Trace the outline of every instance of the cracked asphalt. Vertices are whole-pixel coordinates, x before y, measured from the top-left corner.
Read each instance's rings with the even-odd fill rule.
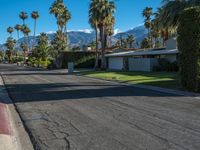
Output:
[[[0,71],[3,72],[3,77],[11,97],[16,105],[17,109],[23,120],[25,125],[28,130],[35,148],[43,150],[200,150],[200,99],[189,97],[180,96],[163,93],[137,88],[124,86],[117,83],[104,81],[73,75],[68,75],[62,72],[29,69],[6,64],[0,64]]]

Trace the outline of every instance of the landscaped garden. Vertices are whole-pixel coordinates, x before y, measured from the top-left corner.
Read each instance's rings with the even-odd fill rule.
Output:
[[[172,72],[130,72],[112,71],[98,71],[94,72],[85,72],[80,74],[85,76],[103,79],[110,80],[119,81],[124,83],[137,84],[144,84],[148,85],[161,87],[165,88],[178,89],[182,89],[180,82],[180,78],[178,73]]]

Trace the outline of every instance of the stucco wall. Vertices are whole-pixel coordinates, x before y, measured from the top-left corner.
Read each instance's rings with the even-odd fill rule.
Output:
[[[129,71],[146,71],[148,72],[152,71],[152,70],[154,66],[158,65],[158,59],[156,58],[129,58]]]
[[[108,67],[108,68],[112,70],[122,70],[123,68],[123,57],[110,57],[108,60],[108,64],[109,62]]]

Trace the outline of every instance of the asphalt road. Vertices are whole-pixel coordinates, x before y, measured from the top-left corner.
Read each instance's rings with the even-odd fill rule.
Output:
[[[183,97],[137,88],[129,87],[110,82],[102,81],[63,73],[55,71],[46,71],[21,68],[11,65],[0,65],[0,71],[4,73],[3,77],[9,91],[10,96],[16,104],[18,110],[26,126],[30,132],[31,137],[35,145],[35,149],[50,150],[139,150],[200,150],[200,99],[189,97]]]

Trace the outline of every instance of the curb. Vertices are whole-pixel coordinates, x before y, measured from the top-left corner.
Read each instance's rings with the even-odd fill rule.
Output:
[[[119,84],[123,86],[125,86],[137,88],[145,89],[154,91],[164,93],[176,95],[181,96],[194,97],[198,99],[200,99],[200,94],[198,93],[189,92],[185,91],[176,90],[172,89],[164,88],[153,86],[141,84],[132,84],[124,83],[119,81],[115,81],[111,80],[98,78],[85,76],[83,75],[78,75],[77,73],[77,76],[81,76],[82,77],[91,79],[95,80],[104,81],[111,83]]]
[[[5,150],[33,150],[33,147],[30,139],[27,132],[26,132],[22,122],[18,113],[7,92],[2,76],[2,74],[0,74],[0,117],[0,121],[3,124],[0,123],[0,149]],[[1,132],[2,129],[3,132]]]

